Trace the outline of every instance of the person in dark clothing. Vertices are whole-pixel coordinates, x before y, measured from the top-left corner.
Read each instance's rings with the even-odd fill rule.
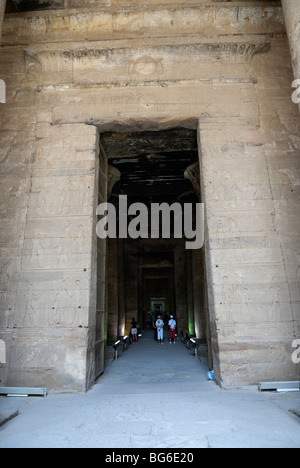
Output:
[[[132,327],[131,330],[132,340],[133,344],[135,341],[137,344],[138,340],[137,335],[138,331],[137,329],[138,325],[135,319],[136,318],[132,318],[132,322],[131,323]]]

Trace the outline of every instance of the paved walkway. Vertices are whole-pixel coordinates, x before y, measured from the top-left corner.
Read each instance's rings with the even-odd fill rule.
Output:
[[[18,409],[19,415],[0,428],[0,448],[11,447],[62,447],[151,448],[266,447],[300,447],[300,419],[289,411],[300,409],[300,393],[259,393],[256,388],[226,391],[207,380],[207,368],[192,356],[182,343],[160,345],[152,340],[152,335],[146,334],[138,343],[131,346],[119,359],[108,366],[105,373],[87,394],[50,394],[45,398],[0,398],[0,415],[11,414]]]

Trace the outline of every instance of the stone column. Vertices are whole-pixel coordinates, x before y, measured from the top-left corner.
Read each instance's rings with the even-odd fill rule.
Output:
[[[201,184],[206,213],[206,225],[205,248],[209,308],[215,376],[216,381],[225,385],[254,384],[261,380],[293,380],[297,376],[289,366],[291,360],[289,350],[294,334],[292,294],[295,287],[295,275],[291,259],[296,212],[289,199],[289,209],[283,201],[284,185],[277,192],[275,175],[270,179],[271,168],[276,173],[274,158],[267,157],[268,146],[263,144],[265,136],[262,130],[238,119],[224,117],[200,122],[201,172]],[[292,223],[288,217],[286,211],[295,214]]]
[[[136,240],[130,241],[132,240],[128,239],[124,245],[124,279],[125,301],[125,328],[124,333],[129,335],[131,328],[131,323],[133,316],[137,321],[138,317],[138,264],[136,258],[137,253]]]
[[[186,270],[186,259],[184,245],[180,240],[176,244],[174,251],[175,275],[175,286],[176,308],[176,315],[177,319],[178,333],[180,333],[182,329],[184,333],[188,333],[188,310],[187,306],[188,302],[187,299]]]
[[[2,27],[4,16],[6,4],[6,0],[0,0],[0,42],[1,44]]]
[[[118,337],[119,314],[118,291],[118,243],[117,239],[110,239],[107,246],[108,254],[107,276],[108,286],[108,321],[107,334],[108,340],[114,340]]]
[[[294,73],[295,79],[300,81],[300,50],[299,46],[300,36],[300,4],[299,0],[282,0],[282,4],[286,26],[286,28],[290,46],[292,62]],[[299,109],[300,111],[300,104]]]
[[[80,124],[51,126],[46,124],[39,124],[36,131],[35,156],[32,166],[31,182],[25,211],[26,215],[24,232],[17,231],[22,243],[20,269],[15,281],[15,302],[11,309],[12,316],[10,326],[12,330],[9,370],[7,386],[44,386],[48,388],[60,388],[84,391],[94,380],[95,327],[97,278],[96,221],[96,211],[99,175],[99,149],[98,133],[95,127]]]
[[[193,278],[193,263],[192,259],[193,251],[191,250],[187,250],[186,253],[186,274],[187,292],[187,296],[188,318],[188,323],[189,333],[194,334],[195,334],[195,328],[194,305],[194,301]]]
[[[108,167],[108,175],[107,194],[107,199],[109,199],[111,195],[114,185],[120,180],[121,176],[121,174],[119,170],[114,167],[110,165]]]
[[[203,296],[203,273],[202,256],[200,250],[193,250],[192,253],[193,290],[194,302],[195,331],[197,338],[205,338],[205,334],[204,315],[205,314]]]
[[[125,302],[124,279],[124,261],[123,240],[119,238],[118,243],[118,279],[119,285],[118,289],[119,311],[119,317],[118,321],[119,325],[118,335],[123,336],[125,332]]]
[[[184,173],[184,177],[189,180],[190,180],[194,188],[195,192],[199,198],[199,200],[201,195],[200,192],[200,180],[199,167],[199,163],[197,162],[187,167],[186,171]]]

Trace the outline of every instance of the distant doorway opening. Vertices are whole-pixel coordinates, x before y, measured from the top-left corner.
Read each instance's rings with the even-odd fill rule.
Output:
[[[105,306],[106,340],[108,344],[120,337],[130,333],[132,318],[136,320],[142,329],[151,327],[157,315],[162,314],[167,318],[171,315],[175,316],[179,333],[190,334],[209,341],[210,336],[206,289],[205,260],[203,250],[185,250],[185,238],[176,238],[172,229],[169,238],[125,238],[107,239],[106,272],[106,302]],[[106,156],[108,167],[108,201],[118,208],[121,196],[126,196],[128,204],[141,203],[148,207],[157,204],[166,203],[170,206],[175,203],[199,203],[201,199],[199,172],[199,154],[196,130],[181,127],[158,131],[124,132],[103,132],[100,137],[101,147]]]

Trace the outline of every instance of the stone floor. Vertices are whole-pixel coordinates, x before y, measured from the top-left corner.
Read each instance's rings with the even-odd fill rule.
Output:
[[[152,334],[145,334],[138,344],[133,345],[116,361],[108,363],[105,374],[98,380],[91,390],[84,394],[50,394],[45,398],[0,398],[0,422],[12,416],[16,416],[0,427],[0,448],[30,447],[137,448],[172,448],[271,447],[300,448],[300,419],[293,413],[300,410],[300,393],[260,393],[255,386],[241,389],[223,390],[207,379],[207,367],[193,356],[182,343],[160,345],[152,339]]]

